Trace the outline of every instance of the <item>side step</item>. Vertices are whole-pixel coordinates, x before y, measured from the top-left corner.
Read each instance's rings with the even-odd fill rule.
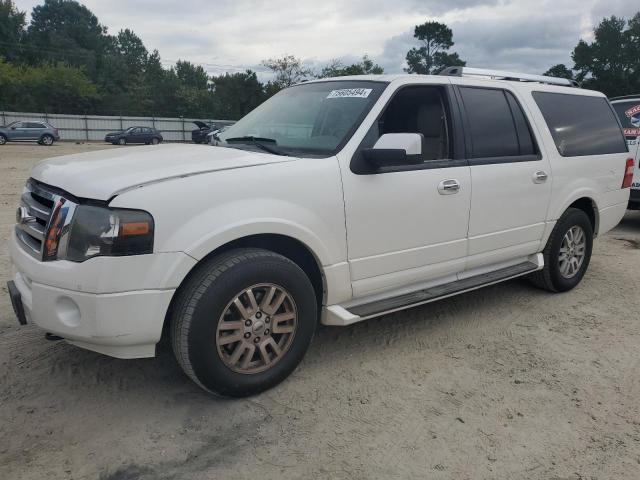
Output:
[[[370,318],[419,305],[457,294],[504,281],[534,272],[540,268],[538,264],[528,261],[522,263],[444,284],[389,298],[344,308],[337,305],[328,307],[333,318],[325,324],[337,325],[346,325]]]

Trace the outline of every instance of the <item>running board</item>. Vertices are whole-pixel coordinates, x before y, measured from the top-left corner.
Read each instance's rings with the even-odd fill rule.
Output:
[[[348,307],[343,307],[339,305],[332,305],[327,308],[329,314],[323,323],[331,325],[346,325],[370,318],[420,305],[468,291],[473,290],[531,273],[540,269],[538,264],[528,261],[522,263],[444,284],[389,298]]]

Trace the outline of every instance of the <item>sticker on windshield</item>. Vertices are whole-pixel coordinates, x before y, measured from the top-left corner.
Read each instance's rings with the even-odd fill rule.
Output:
[[[333,90],[327,95],[326,99],[335,98],[367,98],[372,91],[372,89],[362,88],[354,88],[350,89],[343,89]]]

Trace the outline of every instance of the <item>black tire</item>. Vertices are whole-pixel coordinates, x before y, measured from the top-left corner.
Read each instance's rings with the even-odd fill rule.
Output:
[[[117,144],[120,145],[126,145],[127,143],[127,142],[126,138],[120,138],[119,140],[118,138]]]
[[[293,372],[302,359],[308,348],[314,334],[317,322],[317,303],[314,289],[304,271],[290,260],[278,254],[263,249],[243,248],[230,251],[205,261],[180,288],[174,301],[170,315],[172,344],[175,356],[186,374],[200,386],[211,393],[233,397],[242,397],[256,394],[277,385]],[[232,300],[241,292],[252,286],[263,283],[272,283],[285,288],[294,301],[297,312],[297,323],[291,342],[279,359],[262,371],[255,373],[242,373],[234,371],[223,361],[216,342],[218,325]]]
[[[536,286],[551,292],[564,292],[572,289],[580,283],[589,266],[593,244],[593,228],[590,219],[584,211],[574,208],[568,208],[556,224],[545,247],[543,254],[545,265],[543,269],[530,275],[529,280]],[[584,259],[576,274],[569,279],[561,274],[559,261],[560,251],[564,237],[571,228],[576,226],[581,228],[585,233],[586,246]]]
[[[158,145],[160,143],[160,139],[156,137],[154,137],[151,142],[154,145]]]
[[[0,145],[5,145],[7,142],[7,138],[4,134],[0,134]]]
[[[54,138],[52,135],[46,134],[41,136],[38,143],[45,146],[52,146],[54,142]]]

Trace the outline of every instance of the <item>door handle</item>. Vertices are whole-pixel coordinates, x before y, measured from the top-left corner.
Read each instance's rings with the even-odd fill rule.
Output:
[[[452,179],[447,179],[449,180],[444,180],[439,183],[438,188],[438,192],[442,195],[448,195],[457,193],[460,189],[460,184],[458,180]]]
[[[545,183],[548,178],[548,174],[544,171],[538,171],[534,173],[533,178],[533,182],[537,184]]]

